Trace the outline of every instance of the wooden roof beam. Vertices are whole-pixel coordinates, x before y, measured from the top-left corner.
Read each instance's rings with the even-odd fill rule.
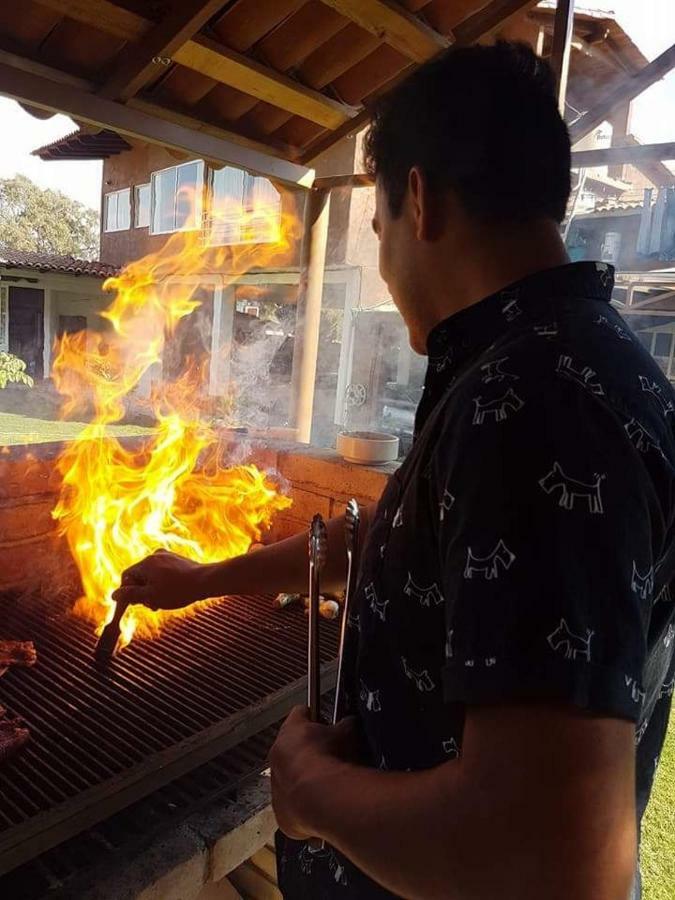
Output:
[[[353,109],[326,96],[241,54],[205,37],[200,36],[188,42],[173,55],[174,61],[265,102],[328,128],[335,129],[350,119],[355,114]]]
[[[455,41],[461,45],[469,45],[483,39],[490,37],[503,28],[514,18],[518,17],[531,8],[537,5],[538,0],[492,0],[492,2],[464,20],[454,28]]]
[[[169,58],[204,26],[222,6],[222,0],[183,0],[157,25],[150,29],[144,37],[141,46],[132,54],[124,54],[121,62],[98,93],[111,99],[128,100],[150,81],[157,70],[157,60]]]
[[[640,144],[625,146],[618,146],[579,151],[573,151],[572,156],[572,167],[591,167],[609,165],[633,164],[637,166],[641,163],[666,160],[675,160],[675,142],[665,142],[667,143]],[[675,173],[670,180],[675,181]]]
[[[330,129],[336,129],[354,115],[353,109],[216,42],[201,36],[196,36],[174,50],[171,59],[175,62],[295,115],[300,116]],[[142,43],[148,39],[162,27],[107,0],[36,0],[40,3],[65,15],[126,40]],[[176,17],[183,11],[184,4],[176,4]]]
[[[455,46],[472,44],[484,37],[489,37],[506,24],[509,20],[537,4],[538,0],[494,0],[490,4],[457,25],[454,30]],[[305,164],[313,160],[343,138],[358,131],[367,125],[371,114],[370,110],[367,106],[353,118],[331,133],[320,136],[304,150],[300,161]],[[407,69],[394,83],[409,74]]]
[[[674,44],[630,78],[623,79],[619,85],[603,94],[595,105],[569,127],[572,144],[576,143],[592,131],[610,116],[617,108],[641,94],[654,83],[662,78],[675,67],[675,44]]]
[[[222,165],[229,164],[295,187],[310,188],[314,178],[314,170],[203,132],[191,129],[171,121],[165,121],[145,112],[53,80],[34,73],[0,63],[0,94],[37,107],[63,113],[81,121],[128,136]]]
[[[388,0],[321,0],[324,4],[329,6],[345,17],[351,20],[410,59],[419,62],[423,62],[449,46],[452,41],[437,32],[399,5]]]

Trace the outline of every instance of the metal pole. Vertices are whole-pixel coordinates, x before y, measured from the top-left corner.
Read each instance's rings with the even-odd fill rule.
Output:
[[[556,80],[558,102],[560,113],[564,117],[566,96],[573,29],[574,13],[574,0],[558,0],[554,24],[552,48],[550,61]]]
[[[297,321],[295,333],[292,379],[292,420],[297,430],[297,440],[304,443],[310,443],[316,373],[319,344],[319,335],[330,205],[330,190],[309,190],[306,198],[303,239],[301,250],[301,269],[297,308]]]

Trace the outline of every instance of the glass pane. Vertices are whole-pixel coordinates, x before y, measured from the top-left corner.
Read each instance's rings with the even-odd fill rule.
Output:
[[[117,227],[117,193],[111,193],[106,195],[105,202],[105,231],[114,231]]]
[[[130,226],[130,188],[117,192],[117,230],[127,230]]]
[[[175,230],[175,215],[176,171],[175,167],[152,175],[152,233],[163,233]]]
[[[201,200],[203,164],[199,161],[177,167],[175,218],[175,229],[191,229],[199,226],[202,204]]]
[[[672,340],[672,333],[668,332],[657,332],[655,336],[654,355],[660,357],[669,357],[671,352]]]
[[[281,205],[281,196],[272,183],[267,178],[246,175],[245,188],[245,204],[252,214],[249,226],[250,233],[246,239],[256,243],[274,242],[277,238],[280,223]]]
[[[135,190],[135,227],[148,227],[150,219],[150,184],[138,185]]]
[[[210,235],[211,243],[218,245],[225,245],[239,243],[240,237],[241,208],[245,173],[241,170],[231,167],[225,167],[213,173],[211,210],[210,214],[211,222]]]

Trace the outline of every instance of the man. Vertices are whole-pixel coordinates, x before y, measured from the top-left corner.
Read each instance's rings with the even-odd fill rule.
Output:
[[[559,118],[549,69],[522,45],[458,49],[421,68],[381,103],[367,140],[367,162],[376,180],[380,270],[407,325],[412,347],[430,358],[413,448],[370,515],[355,612],[350,622],[346,686],[352,716],[336,727],[311,724],[301,709],[290,715],[271,754],[273,799],[281,831],[278,875],[286,899],[426,897],[435,900],[626,900],[635,881],[637,836],[667,725],[674,680],[675,607],[668,587],[674,573],[675,398],[666,379],[611,306],[612,271],[603,263],[569,263],[558,231],[569,194],[570,147],[566,128]],[[301,536],[225,563],[205,568],[162,552],[132,568],[119,595],[134,602],[168,607],[240,590],[302,590],[306,563],[305,537]],[[330,523],[331,551],[326,578],[336,582],[343,576],[341,521]]]

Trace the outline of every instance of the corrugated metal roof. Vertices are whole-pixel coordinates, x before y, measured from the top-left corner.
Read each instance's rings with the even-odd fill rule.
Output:
[[[56,272],[60,273],[105,278],[118,274],[120,270],[117,266],[96,260],[85,260],[66,255],[49,254],[9,249],[0,249],[0,267],[27,269],[31,269],[43,272]]]

